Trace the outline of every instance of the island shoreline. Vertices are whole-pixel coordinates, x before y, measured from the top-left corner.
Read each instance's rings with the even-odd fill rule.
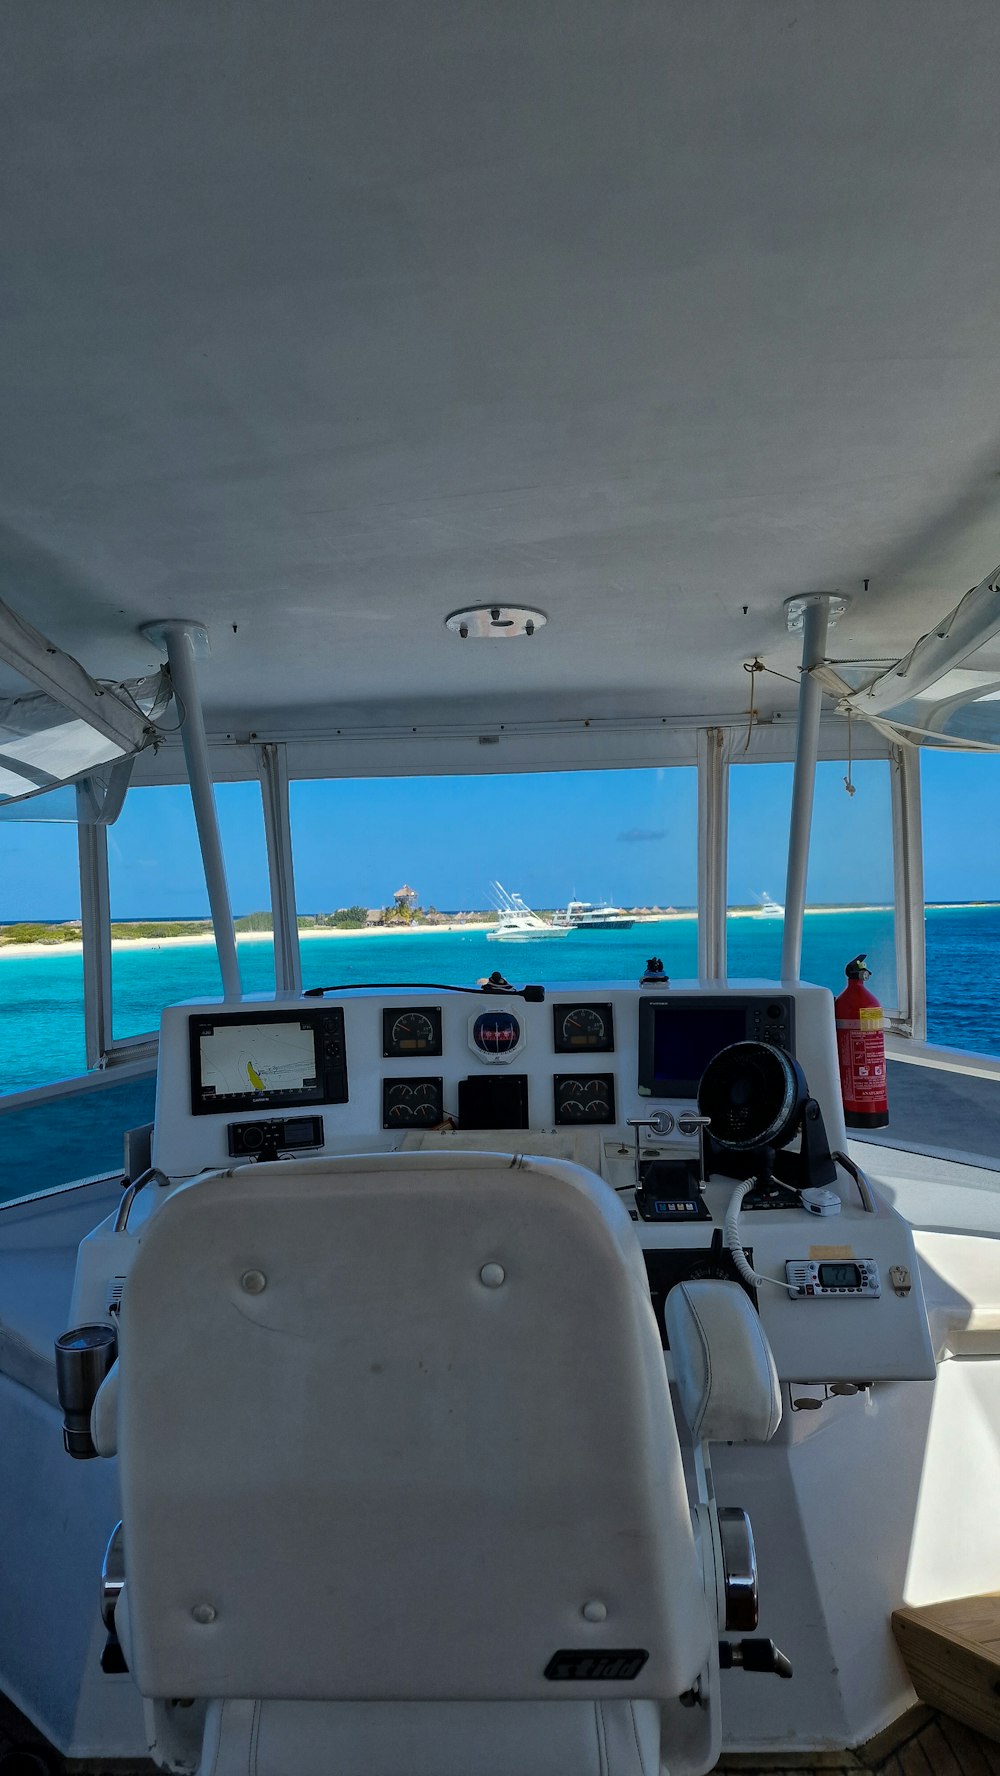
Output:
[[[422,922],[385,926],[304,928],[299,931],[300,942],[307,943],[325,940],[468,934],[485,936],[496,927],[494,922],[445,921],[432,924]],[[212,933],[202,933],[154,937],[112,938],[112,953],[214,946]],[[82,941],[72,940],[63,942],[0,943],[0,957],[18,957],[29,959],[55,955],[82,957]],[[634,916],[634,927],[655,926],[697,922],[697,911],[690,909]],[[892,912],[892,906],[866,904],[858,906],[825,906],[805,909],[807,917]],[[727,919],[752,920],[777,927],[782,921],[755,908],[737,908],[728,910]],[[273,931],[237,932],[237,945],[273,943]],[[927,906],[927,911],[961,910],[998,903],[938,903]]]

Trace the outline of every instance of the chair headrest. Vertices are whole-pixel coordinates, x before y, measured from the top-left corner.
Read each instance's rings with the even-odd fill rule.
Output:
[[[692,1280],[676,1285],[666,1298],[665,1321],[683,1413],[697,1441],[766,1442],[775,1434],[782,1416],[780,1386],[771,1349],[756,1311],[743,1289],[733,1281]]]

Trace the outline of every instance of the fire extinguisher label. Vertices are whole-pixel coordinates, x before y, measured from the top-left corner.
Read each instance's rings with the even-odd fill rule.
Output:
[[[876,1027],[861,1012],[861,1029],[855,1021],[838,1021],[837,1035],[838,1055],[842,1082],[850,1081],[850,1088],[844,1092],[845,1106],[862,1109],[876,1102],[881,1105],[884,1100],[886,1087],[883,1031],[881,1010],[874,1014],[878,1021]]]
[[[883,1026],[883,1012],[881,1007],[860,1007],[858,1015],[862,1031],[881,1030]]]

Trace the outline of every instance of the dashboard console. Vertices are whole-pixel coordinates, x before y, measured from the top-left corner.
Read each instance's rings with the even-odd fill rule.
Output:
[[[74,1297],[75,1324],[113,1313],[141,1227],[171,1186],[201,1172],[283,1156],[352,1154],[418,1147],[562,1155],[598,1173],[636,1221],[659,1323],[667,1290],[686,1277],[735,1274],[725,1229],[734,1189],[733,1177],[702,1177],[692,1114],[701,1071],[721,1049],[749,1038],[791,1050],[818,1101],[834,1155],[833,1215],[817,1220],[788,1189],[741,1218],[739,1241],[761,1282],[756,1301],[782,1379],[829,1382],[930,1377],[934,1363],[910,1229],[850,1165],[839,1089],[832,996],[819,987],[751,981],[735,985],[588,983],[551,987],[542,998],[435,988],[342,991],[326,999],[292,996],[231,1003],[203,1002],[166,1008],[161,1025],[152,1161],[161,1181],[134,1197],[126,1236],[105,1225],[82,1243]]]
[[[586,983],[548,988],[543,1002],[465,991],[356,989],[319,1001],[311,997],[251,999],[237,1005],[204,1002],[167,1008],[162,1019],[153,1164],[174,1178],[260,1150],[246,1124],[288,1118],[291,1111],[314,1111],[311,1141],[308,1116],[290,1120],[286,1150],[356,1151],[359,1144],[389,1147],[408,1131],[452,1127],[513,1131],[589,1127],[614,1129],[649,1114],[650,1100],[679,1112],[692,1107],[701,1071],[717,1050],[748,1037],[777,1043],[798,1055],[822,1108],[832,1143],[842,1147],[846,1139],[839,1093],[830,995],[821,988],[749,982],[703,990],[694,981],[643,988],[631,983]],[[270,1127],[265,1144],[272,1151],[275,1129]]]

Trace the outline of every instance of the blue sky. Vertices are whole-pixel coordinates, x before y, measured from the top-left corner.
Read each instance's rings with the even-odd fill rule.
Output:
[[[423,904],[449,909],[485,906],[494,875],[538,906],[551,907],[575,894],[633,904],[691,905],[696,899],[696,781],[693,767],[660,770],[300,783],[291,787],[297,899],[302,912],[328,911],[345,904],[383,905],[404,880],[415,887]],[[999,755],[922,754],[927,900],[1000,899]],[[188,791],[172,788],[132,790],[109,837],[113,917],[203,917],[207,903]],[[809,898],[815,902],[888,901],[892,892],[887,764],[871,762],[855,765],[856,796],[846,796],[841,763],[819,767]],[[782,899],[791,766],[736,766],[731,774],[730,901],[745,904],[763,890]],[[72,918],[80,911],[74,829],[56,825],[9,823],[0,828],[0,921]],[[218,798],[234,908],[241,913],[269,905],[260,796],[256,784],[220,785]]]

